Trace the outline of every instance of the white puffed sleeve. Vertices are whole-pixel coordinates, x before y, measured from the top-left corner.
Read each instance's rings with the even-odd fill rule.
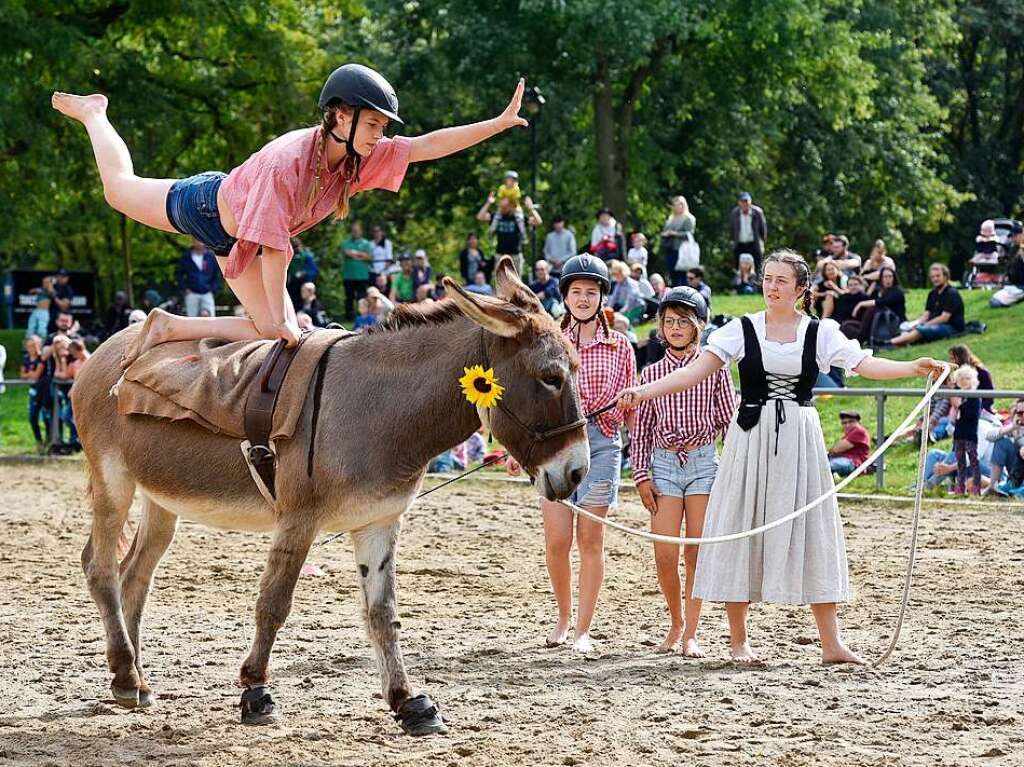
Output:
[[[744,347],[744,338],[742,324],[740,318],[735,318],[713,332],[707,337],[706,350],[712,352],[727,364],[734,360],[742,358]]]
[[[845,370],[847,374],[854,374],[854,369],[866,358],[872,355],[872,350],[862,349],[858,341],[846,337],[842,332],[838,323],[831,319],[821,319],[819,325],[816,354],[820,371],[827,373],[831,366],[839,367]]]

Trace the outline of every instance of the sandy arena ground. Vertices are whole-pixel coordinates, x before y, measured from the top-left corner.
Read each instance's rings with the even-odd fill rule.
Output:
[[[878,672],[822,668],[809,610],[758,606],[752,616],[753,641],[767,662],[751,669],[725,661],[728,644],[721,606],[706,605],[701,638],[709,659],[695,662],[652,652],[667,626],[649,545],[610,531],[607,546],[608,573],[594,633],[599,651],[590,658],[542,646],[554,612],[544,566],[540,519],[531,489],[520,485],[466,482],[434,494],[406,519],[399,564],[403,642],[411,678],[440,702],[451,725],[450,735],[423,739],[405,738],[387,714],[359,614],[354,564],[346,539],[313,553],[326,575],[301,579],[291,618],[279,637],[271,663],[286,723],[276,728],[244,728],[238,723],[236,673],[251,640],[253,606],[268,537],[208,530],[185,522],[163,562],[147,612],[145,664],[159,703],[148,712],[124,712],[111,703],[100,620],[85,586],[78,559],[89,525],[80,466],[0,465],[0,677],[5,705],[0,720],[0,764],[31,765],[361,765],[611,765],[668,764],[891,765],[1024,765],[1024,667],[1021,648],[1024,607],[1024,516],[1020,512],[934,508],[926,514],[910,615],[894,659]],[[881,653],[894,623],[903,571],[910,509],[844,506],[856,600],[842,612],[849,640],[856,650],[872,658]],[[628,496],[619,517],[644,521],[635,497]]]

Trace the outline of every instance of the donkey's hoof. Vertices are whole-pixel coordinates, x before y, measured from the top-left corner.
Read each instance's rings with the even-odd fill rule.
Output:
[[[152,691],[146,688],[139,688],[138,705],[141,708],[148,708],[154,705],[156,697],[152,692]]]
[[[394,715],[395,720],[399,723],[405,733],[414,736],[420,736],[447,733],[448,729],[443,720],[438,706],[425,694],[421,694],[403,701]]]
[[[124,688],[111,684],[111,691],[117,705],[126,708],[135,708],[140,706],[140,690],[137,688]]]
[[[241,695],[241,723],[251,725],[263,725],[274,724],[280,721],[282,715],[278,706],[271,696],[269,687],[265,686],[247,688]]]

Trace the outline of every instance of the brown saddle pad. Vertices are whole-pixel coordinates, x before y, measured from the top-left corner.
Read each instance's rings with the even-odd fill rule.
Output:
[[[213,432],[241,439],[245,438],[244,417],[246,400],[266,355],[274,348],[274,341],[231,342],[215,339],[206,339],[199,341],[169,342],[155,346],[130,364],[115,387],[119,414],[133,414],[173,420],[190,420]],[[283,382],[273,417],[272,440],[291,438],[294,432],[319,361],[333,344],[353,334],[345,330],[319,330],[310,334],[300,346]]]

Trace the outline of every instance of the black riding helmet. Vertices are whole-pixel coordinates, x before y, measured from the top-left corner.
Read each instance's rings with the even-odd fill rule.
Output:
[[[701,322],[707,322],[708,316],[708,308],[706,300],[697,290],[687,286],[680,286],[671,289],[665,293],[659,304],[658,309],[659,319],[666,309],[672,306],[690,308]]]
[[[345,144],[348,152],[354,157],[360,157],[354,146],[355,132],[362,109],[371,109],[379,112],[398,124],[404,124],[398,113],[399,106],[397,97],[393,87],[380,73],[368,67],[358,64],[346,64],[334,70],[325,82],[318,101],[319,108],[324,111],[340,103],[354,108],[351,127],[347,140],[337,136],[332,130],[330,135],[336,142]]]
[[[570,284],[574,281],[582,279],[590,280],[598,283],[603,294],[607,294],[610,290],[610,282],[608,268],[604,261],[594,256],[587,254],[580,254],[569,259],[563,266],[559,282],[559,289],[562,296],[566,296]]]

